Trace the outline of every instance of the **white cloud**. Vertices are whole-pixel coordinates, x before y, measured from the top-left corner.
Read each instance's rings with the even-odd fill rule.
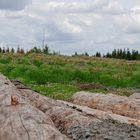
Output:
[[[10,11],[0,11],[0,17],[3,18],[21,18],[26,16],[28,14],[23,10],[21,11],[16,11],[18,12]]]
[[[15,3],[16,0],[11,0],[13,5],[11,7],[8,3],[4,6],[0,3],[0,21],[1,19],[0,26],[0,43],[19,44],[21,44],[25,47],[32,47],[36,44],[40,46],[42,41],[43,35],[43,29],[46,33],[46,40],[51,50],[55,49],[65,53],[69,53],[79,50],[77,51],[83,52],[88,51],[92,52],[99,51],[107,51],[117,47],[130,47],[132,44],[135,48],[139,49],[138,44],[139,44],[140,30],[140,1],[122,0],[70,0],[72,1],[64,0],[32,0],[32,4],[30,4],[25,0],[18,1],[18,3]],[[7,2],[10,0],[6,0]]]
[[[111,14],[123,14],[125,12],[123,6],[117,1],[113,1],[109,3],[108,4],[105,8],[104,6],[104,11]]]
[[[63,23],[66,28],[67,31],[75,33],[81,33],[82,32],[82,28],[79,26],[77,26],[71,23],[70,22],[68,18],[66,18]]]
[[[114,16],[115,23],[119,25],[120,30],[125,33],[132,34],[136,34],[140,33],[140,7],[134,7],[130,9],[129,13],[116,16],[115,18]]]

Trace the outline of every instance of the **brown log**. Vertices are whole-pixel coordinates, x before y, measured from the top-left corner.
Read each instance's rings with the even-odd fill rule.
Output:
[[[127,117],[115,114],[109,111],[103,111],[95,109],[90,108],[86,106],[82,106],[71,103],[65,101],[61,101],[59,100],[60,103],[62,103],[67,106],[71,108],[73,108],[78,111],[83,112],[85,115],[90,116],[96,117],[97,119],[102,120],[112,119],[113,120],[121,123],[132,124],[136,125],[136,126],[140,127],[140,120],[131,118],[129,117]]]
[[[124,116],[130,117],[136,119],[140,119],[140,100],[132,99],[128,98],[130,97],[119,96],[111,94],[103,95],[105,94],[98,94],[83,92],[77,92],[72,98],[72,102],[79,105],[87,106],[94,109],[98,109],[104,111],[111,111],[116,114],[118,114]]]
[[[27,97],[30,101],[32,105],[33,105],[45,113],[48,113],[52,118],[54,122],[56,122],[61,118],[61,122],[66,122],[67,119],[64,118],[68,116],[66,115],[69,111],[73,113],[71,114],[76,114],[76,112],[81,112],[79,115],[79,117],[80,121],[83,116],[81,115],[86,115],[86,117],[91,116],[91,114],[93,118],[92,119],[96,118],[101,120],[106,119],[110,119],[115,120],[121,123],[134,124],[140,127],[140,120],[129,118],[131,117],[126,117],[115,114],[110,111],[103,111],[95,109],[91,109],[91,108],[85,106],[81,106],[67,102],[63,101],[57,101],[41,95],[36,92],[29,89],[26,89],[20,88],[21,86],[17,86],[20,91],[20,94],[23,96]],[[73,115],[73,117],[73,122],[75,119]],[[63,117],[59,117],[61,114]],[[88,124],[88,120],[86,123]],[[69,109],[72,108],[73,110]],[[57,124],[56,124],[57,126],[59,125]],[[49,114],[48,112],[49,109]],[[50,111],[51,110],[53,111]]]
[[[29,100],[25,98],[22,97],[19,92],[16,88],[7,78],[2,75],[0,75],[0,140],[69,140],[66,136],[62,134],[55,128],[54,124],[48,115],[45,114],[38,109],[29,104]]]
[[[20,96],[21,95],[28,98],[30,100],[30,104],[31,104],[51,117],[51,118],[55,124],[57,128],[59,128],[61,130],[63,129],[64,132],[67,133],[67,130],[73,126],[80,124],[87,125],[93,122],[97,122],[100,120],[96,119],[98,118],[86,116],[85,114],[79,112],[79,111],[72,109],[64,104],[58,101],[51,99],[36,92],[31,90],[32,89],[27,89],[19,88],[22,86],[17,86],[20,92]]]
[[[58,102],[57,101],[42,95],[30,89],[21,89],[18,87],[17,87],[19,91],[19,94],[23,96],[24,97],[29,99],[30,104],[34,106],[40,110],[45,113],[46,112],[50,109],[54,107],[55,106],[62,106],[62,104]]]
[[[95,117],[91,116],[90,118],[88,115],[78,112],[78,111],[65,106],[65,105],[62,107],[60,107],[56,106],[52,108],[52,109],[47,112],[46,113],[50,115],[50,116],[57,128],[62,132],[67,133],[70,128],[78,125],[88,126],[89,124],[97,122],[100,122],[100,120]]]
[[[139,120],[132,119],[127,117],[125,117],[108,112],[104,112],[99,110],[95,110],[83,106],[77,107],[78,106],[67,102],[60,101],[56,101],[47,97],[41,95],[25,87],[20,88],[21,86],[17,85],[19,86],[17,86],[22,96],[29,99],[30,103],[31,104],[43,112],[48,116],[49,115],[51,119],[54,123],[57,128],[63,133],[67,134],[70,137],[75,140],[96,139],[94,140],[105,139],[109,139],[111,133],[111,137],[114,138],[118,132],[121,136],[114,139],[121,139],[125,138],[128,139],[130,134],[131,135],[136,134],[132,137],[138,139],[139,139],[139,133],[140,128],[135,126],[139,126]],[[131,124],[136,124],[134,125],[129,125]],[[131,131],[134,130],[135,132]],[[100,136],[101,138],[98,137]]]

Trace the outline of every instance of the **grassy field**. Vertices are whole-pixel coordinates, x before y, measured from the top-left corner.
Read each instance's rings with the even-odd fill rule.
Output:
[[[96,92],[101,92],[105,93],[110,92],[104,88],[97,87],[97,88],[93,86],[93,83],[99,85],[106,87],[112,92],[115,90],[120,94],[123,94],[127,93],[128,89],[140,89],[140,61],[131,61],[111,59],[99,58],[80,56],[72,57],[68,56],[48,55],[38,54],[9,54],[0,54],[0,72],[7,76],[11,79],[18,79],[26,85],[38,91],[43,94],[56,99],[62,99],[67,100],[76,92],[82,90],[86,90]],[[91,84],[92,82],[92,86],[88,86],[91,88],[83,88],[85,84]],[[82,89],[81,87],[82,84]]]

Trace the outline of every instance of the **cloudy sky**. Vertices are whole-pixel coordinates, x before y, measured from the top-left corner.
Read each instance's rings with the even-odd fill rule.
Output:
[[[76,51],[80,53],[87,52],[90,54],[93,54],[97,51],[104,53],[111,50],[115,48],[125,48],[136,49],[140,51],[140,0],[0,0],[0,45],[13,46],[15,47],[19,45],[26,49],[30,48],[34,46],[41,46],[44,34],[45,34],[45,40],[51,50],[59,51],[64,54],[71,54]]]

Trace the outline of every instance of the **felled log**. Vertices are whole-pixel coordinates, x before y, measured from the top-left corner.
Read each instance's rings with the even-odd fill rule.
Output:
[[[65,132],[71,127],[80,124],[84,124],[86,125],[92,122],[97,121],[95,122],[100,121],[94,117],[90,118],[91,117],[86,116],[78,111],[75,110],[58,101],[51,99],[36,92],[31,90],[32,89],[24,89],[19,87],[22,87],[18,85],[17,87],[20,92],[19,94],[23,96],[24,97],[28,98],[30,100],[30,104],[31,104],[51,117],[51,118],[57,127],[61,127],[61,129],[63,128]],[[63,127],[60,126],[63,125]]]
[[[60,131],[64,133],[68,133],[68,132],[71,128],[76,126],[78,125],[82,125],[86,127],[87,126],[92,123],[99,122],[101,121],[95,117],[91,116],[91,117],[78,111],[71,108],[65,106],[65,105],[62,107],[56,106],[46,112],[48,114],[49,114],[52,120],[56,126]]]
[[[34,106],[43,112],[46,113],[46,111],[47,111],[55,106],[62,106],[62,104],[52,99],[42,95],[30,89],[26,89],[25,87],[25,89],[21,89],[20,86],[17,86],[17,87],[20,92],[19,94],[24,97],[29,99],[30,104]]]
[[[88,116],[92,116],[100,120],[105,120],[110,119],[114,121],[116,121],[122,123],[131,124],[129,125],[133,124],[139,127],[140,127],[140,120],[131,118],[129,117],[127,117],[115,114],[109,111],[103,111],[95,109],[90,108],[86,106],[82,106],[71,103],[64,101],[60,101],[59,99],[59,102],[64,104],[65,105],[78,111],[82,112],[86,115]]]
[[[118,114],[124,116],[130,117],[136,119],[140,119],[140,100],[132,99],[131,99],[127,97],[119,96],[111,94],[103,95],[105,94],[98,94],[83,92],[77,92],[72,98],[72,102],[79,105],[87,106],[91,108],[100,110],[105,111],[111,111],[116,114]]]
[[[91,109],[91,108],[85,106],[81,106],[67,102],[63,101],[58,101],[54,100],[42,95],[37,93],[37,92],[30,90],[32,89],[21,88],[20,89],[21,85],[18,85],[17,87],[19,90],[21,95],[28,98],[30,101],[30,103],[45,113],[47,112],[51,117],[52,117],[52,119],[54,114],[54,117],[55,119],[56,118],[56,122],[59,118],[59,116],[60,114],[64,117],[61,118],[61,123],[63,118],[63,122],[67,121],[66,120],[65,117],[68,116],[64,114],[68,114],[70,113],[66,113],[70,111],[74,114],[76,114],[76,110],[78,112],[80,112],[83,114],[79,114],[79,120],[82,115],[91,116],[100,120],[106,119],[110,119],[115,120],[121,123],[134,124],[140,127],[140,120],[129,118],[131,117],[126,117],[115,114],[110,111],[103,111],[95,109]],[[48,112],[48,110],[52,110],[54,111],[49,111],[53,113],[53,116],[50,112],[49,114]],[[71,107],[73,110],[73,111],[70,109]],[[75,120],[74,116],[73,119],[74,120]],[[88,120],[86,123],[88,124]],[[53,120],[54,122],[55,120],[53,119]],[[57,124],[56,124],[57,126],[59,125]],[[56,110],[58,109],[59,111]],[[61,113],[59,114],[60,111]]]
[[[29,104],[29,100],[25,98],[22,97],[17,89],[7,78],[2,75],[0,75],[0,140],[68,140],[69,138],[62,134],[57,130],[49,116],[45,114],[38,109]]]
[[[78,107],[77,106],[72,104],[72,106],[68,105],[71,103],[66,102],[66,104],[62,101],[56,101],[51,99],[50,98],[51,102],[49,102],[48,98],[40,95],[41,97],[36,99],[35,102],[41,101],[42,97],[43,98],[43,102],[47,104],[49,106],[45,113],[50,116],[56,127],[63,133],[64,133],[74,140],[89,140],[96,139],[94,140],[115,139],[117,140],[122,139],[131,139],[129,140],[135,139],[139,139],[140,137],[140,131],[139,124],[137,120],[117,115],[113,114],[106,115],[108,114],[106,112],[102,112],[98,110],[95,110],[95,112],[91,109],[88,110],[82,106]],[[32,100],[34,98],[29,98],[32,94],[26,93],[30,90],[24,90],[24,96],[29,94],[28,98]],[[37,95],[36,92],[33,92],[33,95]],[[34,103],[35,107],[37,104]],[[130,124],[134,124],[135,125],[130,125]],[[41,106],[41,109],[45,110],[43,109]],[[37,107],[40,108],[39,106]]]
[[[57,128],[63,133],[64,133],[74,140],[89,140],[96,139],[94,140],[105,139],[113,139],[115,138],[117,140],[127,138],[125,139],[129,139],[132,135],[134,139],[139,139],[140,132],[140,128],[136,126],[138,126],[138,122],[133,119],[129,119],[133,122],[130,122],[128,118],[121,116],[113,114],[111,114],[111,115],[106,112],[102,112],[98,110],[95,110],[95,112],[91,109],[87,110],[87,106],[86,108],[82,106],[78,107],[75,105],[67,102],[65,103],[62,101],[56,101],[52,99],[46,97],[39,94],[38,93],[24,87],[25,88],[20,88],[20,86],[17,86],[18,89],[23,97],[28,98],[30,103],[31,104],[43,112],[48,116],[49,115],[51,119],[54,123]],[[118,131],[120,136],[119,138],[118,133]],[[136,124],[134,125],[129,125],[131,124]],[[135,132],[132,131],[133,128]]]

